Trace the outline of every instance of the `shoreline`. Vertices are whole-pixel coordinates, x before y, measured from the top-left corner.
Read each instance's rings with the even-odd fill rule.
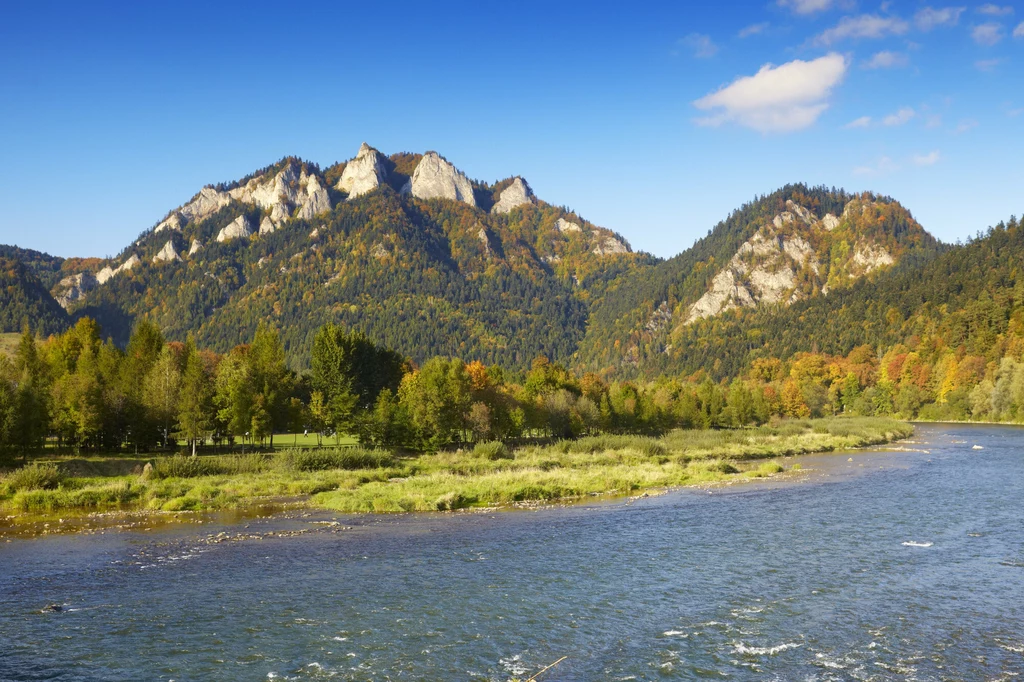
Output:
[[[264,511],[322,511],[348,514],[525,509],[619,498],[634,498],[707,485],[716,487],[772,478],[790,471],[774,459],[798,455],[861,449],[888,444],[914,435],[911,423],[869,418],[828,418],[815,420],[794,420],[776,425],[724,431],[673,431],[657,439],[637,436],[594,436],[543,447],[531,446],[492,459],[475,455],[473,450],[431,454],[396,460],[378,468],[286,471],[268,465],[264,472],[146,480],[134,475],[72,478],[49,490],[5,491],[0,480],[0,538],[18,536],[30,527],[40,527],[36,534],[87,532],[91,520],[113,521],[100,527],[130,530],[148,526],[202,521],[203,513],[235,514],[244,517]]]

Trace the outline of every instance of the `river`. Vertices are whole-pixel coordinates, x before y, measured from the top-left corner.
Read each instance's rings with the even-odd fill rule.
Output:
[[[1009,680],[1024,672],[1024,430],[1015,427],[924,425],[903,449],[793,458],[805,471],[779,481],[543,510],[391,516],[289,515],[90,534],[69,534],[0,540],[0,680],[505,680],[528,676],[566,656],[539,681],[715,679],[820,680]],[[41,613],[49,603],[63,604],[63,612]]]

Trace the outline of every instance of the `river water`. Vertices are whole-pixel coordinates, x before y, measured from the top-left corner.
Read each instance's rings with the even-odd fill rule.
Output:
[[[802,457],[803,478],[721,489],[677,491],[660,497],[535,511],[423,515],[342,517],[320,514],[172,525],[152,530],[16,538],[0,543],[0,680],[504,680],[530,676],[549,663],[568,657],[539,680],[1011,680],[1024,672],[1024,430],[1010,427],[922,426],[904,450]],[[64,605],[63,613],[40,613],[49,602]]]

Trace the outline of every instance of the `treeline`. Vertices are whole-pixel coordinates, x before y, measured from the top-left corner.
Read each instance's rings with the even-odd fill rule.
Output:
[[[85,317],[69,330],[41,341],[25,330],[12,360],[0,357],[0,451],[9,456],[37,452],[48,442],[74,451],[145,451],[162,448],[243,442],[273,445],[274,434],[308,431],[326,437],[350,433],[366,444],[432,450],[460,442],[547,437],[567,438],[597,432],[660,432],[674,427],[701,428],[761,423],[778,414],[805,414],[777,377],[722,384],[668,379],[648,384],[606,382],[593,372],[578,376],[544,358],[535,359],[529,371],[512,377],[499,367],[435,357],[417,367],[400,354],[377,345],[359,333],[328,323],[315,334],[310,371],[299,375],[287,368],[283,345],[276,331],[261,324],[250,342],[222,355],[198,348],[191,336],[185,343],[167,342],[152,322],[138,322],[125,349],[102,339],[99,324]]]

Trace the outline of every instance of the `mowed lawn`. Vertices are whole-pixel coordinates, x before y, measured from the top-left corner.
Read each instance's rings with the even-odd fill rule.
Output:
[[[305,434],[301,433],[295,434],[274,434],[274,444],[275,450],[278,449],[298,447],[317,447],[318,443],[317,435],[314,433]],[[337,440],[332,436],[323,436],[320,441],[323,447],[350,446],[354,446],[358,445],[358,441],[355,437],[347,436],[340,436]]]

